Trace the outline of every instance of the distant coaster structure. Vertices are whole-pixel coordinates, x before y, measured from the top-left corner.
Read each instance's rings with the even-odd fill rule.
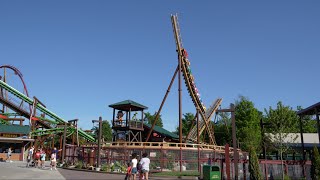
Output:
[[[210,120],[212,117],[218,110],[222,102],[222,98],[217,98],[208,109],[202,101],[201,96],[199,90],[196,86],[194,77],[191,71],[191,64],[186,50],[182,44],[182,40],[180,32],[180,29],[176,15],[172,15],[171,18],[172,25],[175,38],[176,45],[176,49],[178,56],[178,67],[177,67],[166,94],[159,109],[152,127],[149,132],[147,139],[147,142],[158,118],[164,103],[176,76],[178,73],[179,83],[179,113],[179,117],[180,121],[179,124],[179,128],[183,127],[182,126],[181,117],[182,116],[181,109],[181,73],[182,73],[186,87],[194,105],[197,111],[200,116],[199,122],[195,124],[188,134],[185,141],[188,140],[194,142],[199,142],[199,137],[198,136],[202,134],[205,129],[209,137],[209,145],[216,145],[214,134],[214,131],[211,125]],[[180,143],[182,143],[182,134],[180,129]]]
[[[8,124],[8,121],[21,120],[21,118],[12,118],[12,116],[16,117],[19,116],[24,118],[29,119],[29,123],[31,130],[30,137],[37,140],[36,146],[38,145],[42,146],[44,142],[48,137],[52,137],[56,134],[60,134],[65,132],[66,137],[76,134],[81,137],[90,142],[96,141],[93,137],[75,126],[74,120],[68,122],[56,114],[51,111],[38,99],[36,97],[30,98],[28,92],[27,87],[23,79],[22,73],[18,69],[13,66],[9,65],[1,65],[0,69],[9,69],[13,71],[18,75],[22,82],[24,89],[25,94],[17,90],[5,82],[6,80],[5,76],[0,78],[0,103],[5,107],[7,107],[14,112],[6,112],[4,108],[0,112],[0,123],[4,124]],[[66,130],[64,128],[66,125]]]

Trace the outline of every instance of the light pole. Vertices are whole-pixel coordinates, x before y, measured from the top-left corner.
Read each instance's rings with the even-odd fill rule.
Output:
[[[98,122],[99,124],[98,140],[98,150],[97,154],[98,152],[97,163],[96,168],[100,168],[101,166],[101,154],[100,156],[101,148],[101,144],[102,128],[102,118],[100,115],[99,120],[92,120],[92,123]]]

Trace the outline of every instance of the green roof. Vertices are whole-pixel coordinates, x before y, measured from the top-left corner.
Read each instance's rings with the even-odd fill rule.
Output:
[[[126,100],[124,101],[123,101],[109,105],[109,107],[111,107],[119,110],[130,111],[128,110],[134,111],[138,111],[143,110],[149,108],[136,102],[131,100]]]
[[[155,125],[153,131],[155,131],[168,137],[170,137],[174,139],[179,139],[179,136],[178,135],[171,132],[159,126]],[[150,124],[146,124],[145,122],[144,126],[148,126],[146,127],[150,129],[152,125]]]
[[[0,125],[0,133],[6,133],[21,134],[25,134],[25,135],[29,134],[30,130],[30,127],[28,126],[12,125]]]

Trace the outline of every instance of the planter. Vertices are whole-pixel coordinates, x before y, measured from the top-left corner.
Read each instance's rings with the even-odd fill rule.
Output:
[[[96,171],[100,171],[102,169],[100,168],[95,168]]]

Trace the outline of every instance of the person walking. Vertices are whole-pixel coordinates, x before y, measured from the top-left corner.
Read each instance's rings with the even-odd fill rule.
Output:
[[[42,150],[41,153],[40,158],[41,164],[41,168],[44,169],[45,167],[45,163],[46,155],[45,151]]]
[[[142,168],[141,173],[142,171],[145,180],[148,180],[149,170],[150,172],[149,167],[150,163],[150,159],[147,157],[148,155],[147,153],[143,153],[142,158],[139,163],[141,164]]]
[[[10,162],[12,162],[11,159],[11,154],[12,152],[11,147],[9,147],[7,153],[7,157],[6,162],[12,163]]]
[[[51,156],[50,160],[51,158],[50,168],[51,166],[50,170],[52,170],[54,168],[56,170],[57,170],[56,167],[56,154],[53,152],[51,155]]]
[[[33,145],[32,148],[31,146],[28,152],[27,159],[27,163],[26,167],[30,167],[30,163],[31,163],[33,159],[34,147]]]
[[[34,157],[35,161],[35,168],[39,168],[40,166],[40,158],[41,152],[40,154],[40,149],[37,149],[36,153],[35,154],[35,159]]]
[[[131,174],[132,174],[131,177],[133,177],[133,180],[136,180],[136,176],[138,171],[137,169],[137,165],[138,161],[137,158],[137,154],[135,153],[132,154],[131,167],[132,165]]]

